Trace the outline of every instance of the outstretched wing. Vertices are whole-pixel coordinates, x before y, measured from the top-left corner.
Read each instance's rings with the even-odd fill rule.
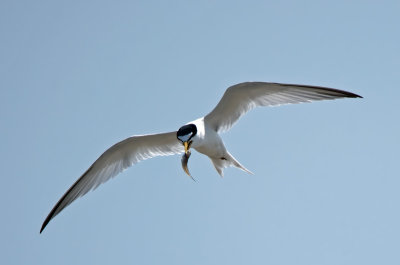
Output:
[[[205,122],[218,132],[227,131],[237,122],[239,118],[252,109],[258,106],[275,106],[285,104],[291,104],[321,100],[329,100],[348,97],[351,98],[361,97],[361,96],[345,91],[329,88],[313,86],[274,83],[258,82],[247,82],[235,85],[228,88],[220,101],[214,109],[209,114],[205,116]]]
[[[68,190],[57,203],[48,215],[41,228],[40,233],[45,228],[49,221],[75,200],[90,191],[95,189],[101,184],[112,178],[125,169],[140,161],[157,156],[163,156],[177,154],[185,151],[176,137],[176,132],[165,133],[149,135],[135,136],[130,137],[114,145],[104,152],[90,167]]]

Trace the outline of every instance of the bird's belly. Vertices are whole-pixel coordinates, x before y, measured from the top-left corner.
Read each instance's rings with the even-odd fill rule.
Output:
[[[222,142],[218,142],[214,143],[207,143],[194,147],[193,148],[197,151],[212,158],[217,158],[224,157],[224,156],[226,153],[226,149]]]
[[[193,140],[191,147],[197,151],[212,158],[218,158],[223,157],[226,153],[226,149],[222,140],[216,131],[210,128],[205,124],[203,118],[192,122],[196,124],[198,131]]]

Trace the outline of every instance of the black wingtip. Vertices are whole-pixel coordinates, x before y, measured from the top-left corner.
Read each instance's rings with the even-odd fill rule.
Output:
[[[342,90],[332,89],[333,91],[335,90],[340,93],[341,93],[343,97],[350,98],[363,98],[363,97],[357,94],[350,92]]]
[[[345,91],[347,92],[347,95],[345,96],[352,98],[363,98],[363,97],[357,94]]]
[[[348,91],[332,88],[319,86],[305,85],[291,84],[277,83],[273,83],[282,86],[287,86],[285,87],[291,86],[307,88],[311,88],[319,90],[323,94],[335,95],[335,94],[340,97],[355,98],[363,98],[363,97],[357,94]]]
[[[48,224],[53,218],[56,214],[55,214],[57,207],[58,209],[59,201],[51,211],[44,221],[40,230],[40,235],[42,232]]]
[[[330,89],[331,91],[340,93],[343,97],[352,98],[363,98],[363,97],[357,94],[347,91],[335,89]]]
[[[43,224],[42,225],[41,229],[40,230],[40,235],[42,232],[45,228],[51,219],[52,218],[47,217]]]
[[[71,201],[65,204],[60,208],[60,206],[68,195],[88,173],[93,167],[93,165],[92,165],[67,191],[59,200],[48,215],[43,223],[43,224],[40,230],[40,233],[43,233],[42,232],[50,221],[61,211],[71,203],[76,197]]]

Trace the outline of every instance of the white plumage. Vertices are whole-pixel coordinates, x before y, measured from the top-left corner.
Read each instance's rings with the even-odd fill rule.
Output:
[[[252,173],[244,167],[227,151],[221,138],[218,133],[228,130],[247,112],[258,106],[275,106],[285,104],[290,104],[348,97],[353,98],[361,96],[345,91],[322,87],[286,84],[258,82],[239,83],[228,88],[217,105],[208,115],[188,123],[177,131],[150,135],[132,136],[114,145],[104,152],[90,167],[68,190],[56,204],[43,223],[40,232],[45,228],[49,221],[75,200],[89,192],[127,168],[140,161],[157,156],[161,156],[185,153],[187,159],[183,159],[186,163],[182,162],[185,172],[189,175],[187,168],[187,162],[190,154],[188,149],[192,148],[210,158],[218,173],[222,176],[224,167],[234,166],[247,172]]]

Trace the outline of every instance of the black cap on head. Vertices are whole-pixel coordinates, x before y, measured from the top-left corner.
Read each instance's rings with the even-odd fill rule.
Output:
[[[177,131],[177,138],[181,141],[183,142],[188,141],[194,136],[197,134],[197,129],[196,125],[192,124],[188,124],[183,126]]]

